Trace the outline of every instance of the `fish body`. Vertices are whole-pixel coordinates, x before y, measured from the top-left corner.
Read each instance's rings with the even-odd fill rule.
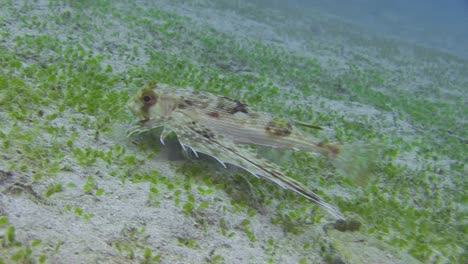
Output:
[[[154,84],[139,91],[128,103],[128,107],[137,119],[135,126],[129,129],[129,135],[163,127],[160,139],[164,144],[164,138],[171,133],[175,133],[184,151],[190,149],[197,157],[199,152],[208,155],[219,161],[222,165],[229,164],[240,167],[258,177],[266,178],[282,187],[293,191],[307,198],[325,209],[336,219],[344,220],[344,216],[336,209],[296,180],[285,175],[278,165],[259,156],[252,150],[241,146],[245,144],[317,152],[334,158],[340,150],[335,146],[322,143],[314,143],[307,141],[304,133],[296,126],[305,126],[319,129],[319,127],[295,121],[290,121],[276,118],[266,113],[257,112],[238,100],[205,92],[193,91],[189,89],[177,88],[162,84]]]

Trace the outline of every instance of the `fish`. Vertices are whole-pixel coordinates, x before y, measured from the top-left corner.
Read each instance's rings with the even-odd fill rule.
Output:
[[[253,145],[318,153],[334,159],[340,152],[339,145],[320,142],[311,142],[299,127],[306,127],[314,129],[321,129],[321,127],[303,122],[276,117],[267,113],[256,111],[246,104],[238,100],[223,96],[201,91],[195,91],[189,88],[177,87],[160,83],[152,83],[139,90],[128,103],[128,108],[135,118],[134,125],[127,130],[127,137],[162,127],[160,138],[162,145],[169,134],[175,133],[183,151],[191,151],[197,158],[199,152],[215,159],[226,169],[228,164],[239,167],[256,177],[264,178],[284,188],[303,196],[324,209],[337,220],[346,220],[342,213],[300,182],[286,175],[279,165],[258,155],[255,150],[244,145]]]

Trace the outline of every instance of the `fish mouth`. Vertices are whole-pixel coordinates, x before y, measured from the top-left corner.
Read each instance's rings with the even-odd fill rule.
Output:
[[[141,113],[140,108],[137,103],[133,102],[135,101],[131,101],[127,103],[127,109],[132,113],[135,118],[134,124],[135,124],[139,126],[143,126],[151,119],[147,117],[146,117]]]
[[[133,115],[138,116],[138,114],[137,107],[136,107],[134,102],[133,101],[129,101],[127,104],[127,108]]]
[[[145,122],[150,119],[141,111],[142,106],[134,101],[130,101],[127,105],[127,109],[136,117],[138,123]]]

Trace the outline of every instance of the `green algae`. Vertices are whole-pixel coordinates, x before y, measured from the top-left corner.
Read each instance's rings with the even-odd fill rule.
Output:
[[[343,142],[374,140],[385,146],[382,160],[377,161],[367,178],[360,184],[343,175],[334,175],[335,167],[320,158],[312,158],[307,154],[294,154],[285,164],[293,164],[287,170],[298,179],[316,184],[323,195],[335,202],[347,213],[357,214],[364,220],[360,238],[377,245],[379,251],[399,255],[425,262],[461,262],[464,244],[463,209],[466,166],[464,162],[467,135],[460,122],[467,113],[466,98],[443,94],[441,87],[457,92],[465,87],[466,79],[452,80],[444,73],[451,69],[460,76],[467,68],[467,62],[437,51],[422,50],[424,61],[418,57],[401,59],[409,63],[409,73],[405,74],[381,64],[375,57],[363,57],[356,53],[343,72],[338,75],[323,62],[288,51],[282,46],[250,39],[241,39],[204,27],[194,27],[195,20],[153,8],[124,12],[112,7],[109,1],[81,3],[68,2],[70,9],[52,20],[29,14],[32,4],[21,6],[20,29],[37,30],[37,34],[21,34],[2,28],[1,39],[14,44],[0,49],[0,120],[0,139],[4,161],[1,169],[29,175],[38,175],[32,184],[39,185],[52,180],[57,173],[68,169],[62,157],[69,157],[82,169],[102,164],[121,166],[113,172],[125,181],[153,183],[153,196],[148,198],[156,206],[161,194],[179,191],[173,203],[188,217],[203,218],[205,211],[222,206],[221,202],[207,198],[226,192],[231,194],[234,214],[247,214],[253,207],[250,194],[236,189],[239,184],[254,193],[261,207],[279,200],[270,221],[295,236],[305,232],[311,223],[319,223],[324,219],[318,214],[310,215],[311,206],[304,200],[253,178],[249,184],[235,179],[223,181],[216,168],[193,164],[179,172],[184,177],[196,179],[188,183],[155,174],[134,173],[135,169],[151,161],[151,156],[142,157],[118,142],[106,149],[92,147],[102,136],[116,132],[113,124],[129,122],[130,117],[123,107],[131,94],[146,82],[155,81],[209,91],[242,99],[256,108],[303,121],[328,125],[337,131],[335,137]],[[59,33],[47,34],[40,32],[60,28],[103,31],[85,20],[90,15],[86,12],[128,23],[134,30],[134,37],[146,40],[132,46],[116,44],[114,61],[109,60],[107,51],[97,51],[93,44],[97,37],[90,34],[79,40],[58,38]],[[314,95],[340,102],[354,101],[392,115],[393,121],[382,117],[353,121],[336,110],[314,104],[301,104],[300,100]],[[333,238],[331,243],[342,259],[357,263],[361,260],[352,249],[361,248],[362,242],[349,243]],[[436,85],[419,96],[398,87],[416,83],[415,78],[429,75]],[[41,259],[41,253],[32,253],[27,246],[20,246],[18,252],[8,251],[12,259],[19,262],[34,256]],[[379,55],[390,61],[396,60],[391,41],[381,41],[378,48],[386,51]],[[117,60],[136,61],[140,55],[148,57],[146,64],[129,64],[124,71],[112,64]],[[409,131],[398,134],[382,129],[403,122],[410,123]],[[404,153],[416,153],[415,166],[411,167],[397,162]],[[236,233],[255,243],[257,239],[247,223],[242,225],[242,231]],[[101,196],[103,191],[89,184],[81,191]],[[44,193],[52,198],[61,190],[57,183]],[[119,249],[125,257],[133,255],[131,243]],[[346,196],[327,194],[327,189],[339,190],[343,188]],[[51,1],[49,8],[53,9],[68,1]],[[296,88],[287,94],[281,89],[290,84]],[[154,259],[153,254],[139,252],[141,258]],[[216,228],[227,235],[231,232],[220,224]],[[432,67],[427,61],[448,61]],[[299,102],[299,107],[284,107],[289,102]],[[89,219],[93,216],[80,212],[79,216]],[[240,13],[249,16],[247,8]],[[67,126],[57,120],[67,120]],[[256,74],[238,74],[243,71]]]

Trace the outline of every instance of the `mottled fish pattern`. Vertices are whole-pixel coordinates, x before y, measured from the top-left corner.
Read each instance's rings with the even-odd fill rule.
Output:
[[[336,219],[344,220],[344,216],[315,193],[293,178],[286,176],[279,166],[272,162],[261,157],[253,150],[243,147],[242,144],[248,144],[278,148],[286,148],[320,153],[332,158],[338,154],[339,148],[331,144],[309,142],[297,126],[303,126],[320,129],[319,127],[296,121],[289,121],[273,117],[266,113],[257,112],[238,100],[205,92],[193,91],[189,89],[173,87],[158,83],[146,87],[141,90],[132,98],[128,104],[129,109],[136,117],[135,125],[128,130],[129,136],[153,129],[163,127],[160,139],[163,144],[166,136],[171,133],[175,133],[183,149],[192,151],[196,157],[199,152],[210,156],[219,161],[224,167],[229,164],[242,168],[257,177],[265,178],[286,189],[291,190],[307,198],[325,209]]]

